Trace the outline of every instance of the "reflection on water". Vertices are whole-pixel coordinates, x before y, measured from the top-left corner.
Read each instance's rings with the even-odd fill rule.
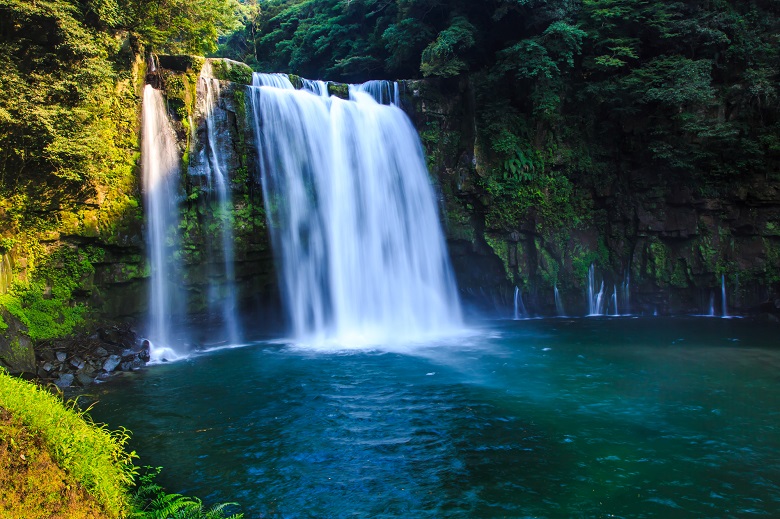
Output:
[[[322,352],[270,342],[214,352],[169,365],[157,365],[136,376],[103,384],[93,416],[114,426],[125,425],[135,432],[131,447],[139,451],[142,463],[165,466],[161,480],[169,490],[201,496],[206,502],[239,501],[248,517],[608,517],[775,516],[780,510],[780,349],[776,343],[778,326],[753,322],[703,319],[554,319],[495,322],[445,343],[404,349]]]

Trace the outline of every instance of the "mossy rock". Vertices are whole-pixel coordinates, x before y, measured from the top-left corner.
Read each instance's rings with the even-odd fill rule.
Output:
[[[157,57],[160,68],[181,72],[192,72],[199,74],[205,61],[205,58],[197,56],[185,55],[160,55]]]
[[[330,95],[338,97],[342,99],[349,100],[349,85],[340,83],[334,83],[330,82],[332,83],[328,83],[328,91]]]
[[[249,66],[241,62],[225,59],[209,59],[208,61],[211,66],[211,72],[214,78],[221,80],[248,85],[252,83],[253,71]]]
[[[30,373],[35,373],[36,369],[35,362],[35,356],[32,342],[27,335],[27,328],[14,316],[9,312],[2,308],[0,308],[0,353],[0,366],[6,367],[11,374]]]

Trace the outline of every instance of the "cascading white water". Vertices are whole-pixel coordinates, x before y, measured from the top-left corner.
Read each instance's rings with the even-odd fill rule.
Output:
[[[514,320],[519,320],[528,316],[523,302],[521,290],[516,285],[514,293]]]
[[[256,72],[253,76],[253,87],[262,86],[266,86],[290,90],[294,90],[295,88],[291,82],[288,75],[280,73],[260,74]]]
[[[171,126],[162,94],[150,85],[145,85],[143,102],[142,155],[143,182],[147,232],[148,258],[151,270],[149,308],[149,340],[152,345],[150,353],[152,361],[173,360],[179,357],[173,345],[173,309],[181,308],[177,287],[182,286],[176,275],[180,271],[174,265],[176,241],[174,229],[177,223],[177,187],[179,168],[179,155],[174,132]]]
[[[620,315],[619,310],[617,293],[617,289],[616,285],[613,285],[612,305],[613,311],[613,316],[618,316]]]
[[[240,332],[237,320],[236,287],[234,256],[234,249],[231,193],[226,168],[223,161],[221,152],[222,146],[218,140],[216,131],[217,119],[215,112],[220,94],[220,82],[216,78],[200,77],[203,86],[202,109],[207,138],[204,149],[207,158],[204,162],[209,189],[215,191],[217,202],[217,208],[214,217],[219,220],[223,272],[225,280],[222,294],[212,294],[209,303],[211,309],[220,312],[225,336],[229,342],[234,344],[240,341]]]
[[[282,88],[271,86],[268,76],[257,74],[250,92],[268,222],[279,261],[280,284],[296,340],[308,343],[354,345],[416,340],[453,331],[461,325],[461,310],[421,146],[411,122],[399,108],[379,105],[369,95],[352,90],[352,102],[295,90],[280,81]]]
[[[709,316],[714,317],[715,313],[714,292],[710,292],[709,309]]]
[[[604,282],[602,280],[599,292],[595,294],[595,266],[591,264],[588,275],[588,288],[589,316],[596,316],[603,315],[602,304],[604,293]]]
[[[328,83],[326,81],[316,80],[312,80],[301,78],[302,88],[303,89],[311,92],[322,97],[329,97],[328,87]]]
[[[624,311],[626,315],[631,315],[630,292],[630,271],[626,272],[625,280],[622,286],[623,299],[623,303]]]
[[[400,90],[398,82],[394,82],[383,80],[372,80],[361,84],[350,85],[349,88],[351,97],[353,92],[363,92],[369,94],[378,104],[393,104],[400,107]]]
[[[722,317],[729,317],[727,305],[727,297],[725,279],[725,275],[722,275],[722,286],[721,290],[722,294]]]
[[[566,315],[564,307],[556,284],[554,287],[554,296],[557,316],[562,317]]]

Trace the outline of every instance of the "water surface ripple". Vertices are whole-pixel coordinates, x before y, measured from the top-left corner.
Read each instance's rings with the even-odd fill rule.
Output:
[[[124,424],[134,432],[132,443],[144,462],[165,467],[161,480],[171,491],[202,496],[206,502],[239,501],[247,517],[495,518],[502,517],[777,517],[780,513],[780,346],[776,342],[778,325],[715,319],[560,319],[488,323],[475,334],[440,344],[382,350],[320,352],[269,342],[197,356],[181,363],[156,366],[134,376],[100,386],[94,417],[116,427]]]

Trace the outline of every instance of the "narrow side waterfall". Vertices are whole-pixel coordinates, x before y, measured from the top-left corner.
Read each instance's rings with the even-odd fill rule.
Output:
[[[625,279],[622,285],[623,301],[624,313],[627,315],[631,315],[630,292],[630,271],[626,271]]]
[[[620,315],[619,310],[618,300],[617,289],[616,285],[613,285],[612,306],[613,311],[612,315],[614,316],[618,316]]]
[[[204,160],[208,189],[216,195],[217,206],[213,217],[218,221],[222,259],[222,274],[225,280],[221,285],[221,293],[212,293],[209,298],[210,311],[219,313],[225,337],[229,342],[234,344],[240,341],[240,334],[237,319],[236,288],[232,209],[231,191],[227,171],[220,150],[226,146],[219,139],[226,135],[218,135],[216,109],[220,94],[220,84],[218,79],[200,77],[204,92],[202,99],[207,141],[203,151],[208,157]],[[214,283],[211,287],[218,287],[220,284]]]
[[[528,317],[528,314],[524,305],[520,289],[516,285],[514,293],[514,320],[518,320],[523,319]]]
[[[714,299],[715,301],[714,291],[710,293],[709,308],[709,316],[714,317],[715,315],[715,306]]]
[[[556,284],[554,287],[554,297],[557,315],[560,317],[566,316],[565,310]]]
[[[418,136],[406,115],[397,107],[380,105],[367,94],[353,89],[351,102],[292,89],[280,78],[257,74],[250,92],[258,155],[260,161],[267,217],[277,257],[281,289],[296,341],[347,346],[416,340],[451,332],[461,326],[461,310],[440,224],[435,200]]]
[[[595,292],[596,279],[595,278],[595,266],[591,264],[588,275],[588,290],[589,316],[597,316],[605,314],[602,308],[602,305],[604,293],[604,283],[602,279],[599,292]]]
[[[174,309],[180,309],[182,301],[178,289],[181,285],[178,275],[180,271],[174,263],[177,241],[175,229],[178,222],[177,189],[179,166],[179,154],[173,129],[170,124],[162,94],[150,85],[145,85],[143,101],[142,160],[144,197],[147,227],[148,258],[151,270],[151,282],[149,298],[149,338],[151,345],[151,360],[156,361],[164,359],[172,360],[178,357],[173,344]]]
[[[722,317],[729,317],[727,303],[727,296],[725,280],[725,275],[722,275],[722,285],[721,289],[722,295]]]

